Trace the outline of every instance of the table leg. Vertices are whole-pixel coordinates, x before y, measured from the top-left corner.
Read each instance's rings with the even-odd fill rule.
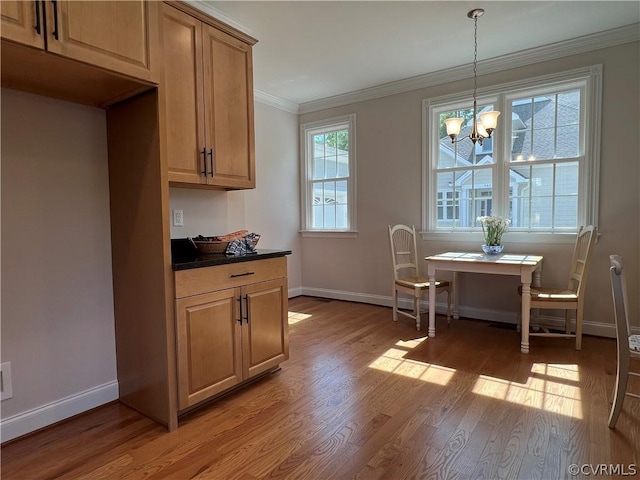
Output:
[[[534,308],[532,313],[530,322],[534,329],[539,329],[539,308]],[[539,268],[533,272],[532,284],[531,285],[535,287],[540,287],[541,283],[541,271]]]
[[[526,282],[522,282],[522,308],[521,317],[522,321],[521,332],[521,352],[525,354],[529,354],[529,336],[530,314],[531,294],[530,283]]]
[[[459,319],[459,304],[457,279],[458,275],[458,272],[454,271],[452,275],[452,285],[453,307],[453,319]]]
[[[433,273],[429,273],[429,281],[431,286],[435,286],[433,288],[429,288],[429,309],[428,313],[429,317],[428,326],[428,336],[431,338],[435,337],[435,309],[436,291],[435,284],[436,286],[435,272]]]

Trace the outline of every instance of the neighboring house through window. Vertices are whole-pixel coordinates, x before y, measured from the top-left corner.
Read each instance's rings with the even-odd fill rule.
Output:
[[[355,115],[341,117],[301,125],[302,195],[302,230],[317,232],[351,232],[356,230],[355,217]]]
[[[471,130],[473,113],[469,105],[472,99],[466,94],[423,101],[426,145],[423,155],[426,173],[423,184],[425,204],[423,217],[426,234],[477,232],[482,229],[475,219],[479,216],[498,215],[511,219],[511,234],[543,234],[576,233],[580,225],[597,224],[600,120],[601,68],[597,66],[502,86],[478,92],[478,111],[500,110],[499,126],[492,137],[474,145],[468,137]],[[458,142],[452,143],[444,128],[444,119],[453,116],[465,118]]]

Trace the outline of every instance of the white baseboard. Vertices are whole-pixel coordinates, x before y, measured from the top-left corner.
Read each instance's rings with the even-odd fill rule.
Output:
[[[294,297],[303,295],[302,290],[303,290],[302,287],[295,287],[297,288],[292,288],[288,290],[288,298],[292,298]]]
[[[50,403],[0,420],[0,442],[5,442],[71,417],[119,398],[118,381],[113,381]]]
[[[392,296],[376,295],[310,287],[300,287],[301,295],[312,296],[357,302],[392,307]],[[464,318],[477,319],[512,324],[516,324],[519,317],[519,312],[514,312],[473,307],[459,305],[459,315]],[[611,324],[583,321],[583,334],[611,338],[616,338],[615,326]],[[555,317],[543,315],[539,315],[538,319],[546,325],[564,330],[564,317]],[[436,302],[436,313],[441,314],[446,314],[446,302]],[[412,308],[412,300],[405,298],[400,298],[399,303],[402,308]],[[425,299],[421,304],[423,309],[428,310],[428,303]],[[640,333],[640,329],[632,326],[633,333]]]

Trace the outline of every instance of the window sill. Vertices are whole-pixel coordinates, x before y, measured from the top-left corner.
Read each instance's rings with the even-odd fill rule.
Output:
[[[354,230],[299,230],[303,237],[330,238],[358,238],[358,232]]]
[[[563,233],[508,232],[504,234],[503,243],[524,244],[575,244],[576,236],[576,232]],[[422,231],[420,233],[422,240],[429,241],[458,242],[467,244],[472,243],[483,244],[483,235],[479,232],[434,232]]]

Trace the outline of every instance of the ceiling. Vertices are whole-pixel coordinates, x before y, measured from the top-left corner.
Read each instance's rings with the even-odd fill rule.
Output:
[[[640,1],[310,1],[212,1],[196,0],[188,3],[232,25],[259,40],[254,49],[254,88],[260,92],[298,105],[471,63],[473,59],[473,21],[466,16],[472,8],[484,8],[486,13],[478,20],[478,61],[492,58],[640,22]]]

